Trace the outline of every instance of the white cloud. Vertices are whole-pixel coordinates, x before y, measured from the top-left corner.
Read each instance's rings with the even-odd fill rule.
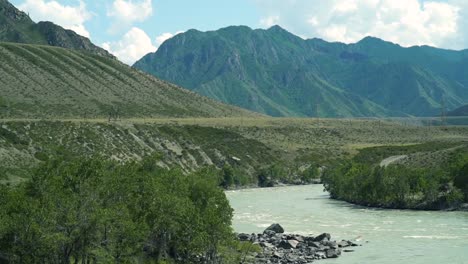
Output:
[[[131,26],[134,22],[142,22],[144,21],[153,14],[152,1],[150,0],[143,0],[139,1],[131,0],[114,0],[111,8],[107,12],[107,16],[112,17],[114,20],[113,26],[111,28],[110,32],[115,32],[123,28]]]
[[[280,17],[276,15],[272,15],[264,18],[260,20],[260,25],[266,28],[268,28],[270,27],[278,24],[280,20]]]
[[[50,21],[67,29],[70,29],[81,35],[89,38],[90,34],[84,25],[85,22],[91,18],[91,14],[87,11],[85,3],[80,0],[77,6],[62,5],[56,1],[38,0],[27,0],[18,6],[20,9],[30,14],[31,18],[36,21]]]
[[[260,8],[264,17],[269,18],[274,14],[277,18],[281,17],[281,25],[299,35],[304,35],[308,37],[319,37],[331,41],[355,42],[369,35],[378,37],[398,43],[404,46],[419,45],[431,45],[448,48],[460,49],[468,46],[468,33],[463,31],[468,23],[468,1],[464,0],[333,0],[326,1],[311,0],[254,0]],[[264,18],[258,23],[263,27],[269,20]]]
[[[120,59],[120,60],[129,65],[131,65],[138,60],[148,53],[156,51],[157,47],[153,45],[151,38],[142,30],[134,26],[131,30],[126,33],[120,41],[103,43],[102,47],[110,52]]]
[[[173,37],[178,34],[185,32],[183,31],[177,31],[175,34],[167,32],[160,35],[156,37],[156,44],[159,46],[167,40]]]
[[[137,27],[133,27],[123,36],[121,40],[114,42],[107,42],[102,44],[102,47],[107,50],[113,54],[122,61],[130,65],[134,64],[138,60],[148,53],[157,51],[157,50],[162,43],[180,33],[183,33],[183,31],[178,31],[175,33],[164,33],[156,37],[154,43],[152,41],[150,37],[141,29]]]

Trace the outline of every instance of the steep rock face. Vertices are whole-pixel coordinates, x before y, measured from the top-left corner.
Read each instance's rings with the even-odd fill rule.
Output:
[[[51,22],[39,22],[37,25],[37,30],[44,35],[48,45],[71,49],[82,50],[90,52],[97,55],[114,58],[115,57],[105,50],[95,45],[88,39],[79,35],[71,30],[66,30],[59,26]]]
[[[36,23],[25,13],[19,10],[6,0],[0,0],[0,41],[5,42],[11,42],[33,44],[47,45],[86,51],[94,54],[111,58],[116,58],[105,50],[93,44],[89,39],[79,35],[71,30],[67,30],[51,22],[42,22]]]
[[[265,30],[253,30],[244,26],[224,28],[216,31],[202,32],[195,30],[190,30],[167,41],[154,53],[150,53],[137,62],[134,67],[207,96],[256,111],[276,116],[327,116],[332,117],[355,116],[404,116],[408,115],[425,116],[438,114],[444,99],[447,106],[452,108],[461,104],[468,99],[468,81],[465,66],[468,62],[467,51],[450,51],[425,46],[407,48],[372,37],[368,37],[355,44],[331,43],[318,39],[303,40],[278,26]]]

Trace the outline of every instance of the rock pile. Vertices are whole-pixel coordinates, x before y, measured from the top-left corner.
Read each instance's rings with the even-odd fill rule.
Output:
[[[261,234],[248,234],[242,233],[237,235],[240,241],[249,241],[261,247],[262,251],[257,253],[252,253],[246,259],[246,263],[283,263],[302,264],[311,263],[315,260],[340,257],[342,248],[346,252],[353,252],[353,250],[344,248],[359,246],[355,243],[348,240],[343,240],[339,242],[332,241],[330,234],[326,233],[316,236],[306,236],[294,234],[284,234],[284,229],[278,224],[274,224],[269,227]]]

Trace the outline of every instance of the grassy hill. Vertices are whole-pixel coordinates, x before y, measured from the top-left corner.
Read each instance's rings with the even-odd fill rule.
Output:
[[[95,54],[111,58],[115,57],[105,50],[95,45],[88,39],[75,33],[75,32],[63,28],[50,22],[42,22],[36,23],[26,14],[18,9],[6,0],[0,0],[0,41],[5,42],[10,42],[35,44],[55,46],[72,49],[83,50]]]
[[[207,96],[252,110],[275,116],[317,116],[328,117],[373,116],[432,116],[440,113],[441,105],[444,100],[447,107],[454,108],[462,104],[468,99],[468,80],[464,71],[468,62],[468,52],[444,50],[424,46],[407,48],[369,36],[356,44],[331,43],[318,39],[303,40],[278,26],[265,30],[253,30],[244,26],[224,28],[216,31],[202,32],[195,30],[190,30],[167,41],[154,53],[150,53],[137,62],[134,67]]]
[[[131,68],[116,60],[75,50],[46,46],[10,43],[0,43],[0,118],[85,118],[130,117],[211,117],[234,116],[255,116],[256,114],[220,103],[160,80]]]

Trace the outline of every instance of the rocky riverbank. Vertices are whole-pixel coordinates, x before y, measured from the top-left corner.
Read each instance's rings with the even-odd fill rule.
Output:
[[[331,234],[325,233],[318,236],[307,236],[295,234],[285,234],[282,226],[278,224],[273,224],[261,234],[249,234],[241,233],[237,235],[238,239],[245,242],[249,241],[261,248],[260,252],[252,253],[246,256],[242,263],[284,263],[301,264],[312,263],[313,261],[330,258],[338,258],[342,252],[353,252],[352,247],[359,246],[354,241],[344,240],[337,242],[331,240]]]

